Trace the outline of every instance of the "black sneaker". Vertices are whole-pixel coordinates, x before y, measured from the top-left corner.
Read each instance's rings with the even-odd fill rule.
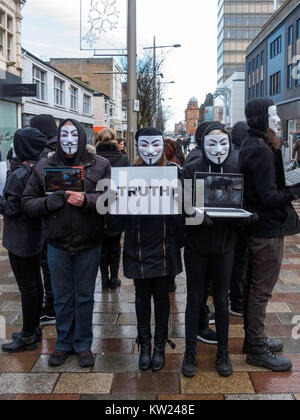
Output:
[[[81,368],[88,368],[94,366],[95,362],[95,359],[93,354],[91,351],[87,351],[79,354],[78,353],[78,358],[79,364]]]
[[[228,351],[218,351],[217,356],[217,368],[219,375],[223,377],[227,377],[231,376],[233,372],[233,368],[232,365]]]
[[[206,329],[198,332],[197,338],[198,340],[207,344],[211,344],[214,345],[218,344],[216,332],[212,330],[209,328]]]
[[[42,342],[43,335],[42,334],[42,330],[39,328],[37,328],[35,332],[36,340],[37,344],[38,343]],[[16,333],[12,334],[12,338],[15,340],[16,340],[21,336],[22,332],[18,332],[20,333]]]
[[[229,309],[230,314],[237,317],[243,317],[243,310],[240,308],[235,307],[231,305]]]
[[[263,353],[257,354],[252,353],[247,355],[246,362],[250,365],[258,367],[263,367],[270,370],[274,372],[289,372],[292,368],[292,363],[287,357],[278,356],[274,353],[270,351],[268,347],[266,347]]]
[[[4,352],[11,353],[19,353],[25,351],[33,351],[37,349],[37,340],[35,335],[31,337],[25,338],[20,335],[16,340],[9,344],[5,344],[1,347]]]
[[[56,323],[56,317],[54,313],[47,313],[45,309],[44,308],[40,317],[40,325],[42,326],[55,325]]]
[[[197,365],[196,359],[196,355],[194,351],[189,349],[185,352],[183,363],[182,366],[182,373],[185,377],[190,378],[194,377],[196,374],[196,363]]]
[[[57,367],[62,366],[65,362],[70,353],[71,352],[59,351],[55,351],[50,357],[48,363],[49,366],[52,367]]]

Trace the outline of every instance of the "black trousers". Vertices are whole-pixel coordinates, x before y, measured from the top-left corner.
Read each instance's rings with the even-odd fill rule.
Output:
[[[120,240],[121,242],[121,234],[113,237],[105,237],[102,243],[100,263],[100,266],[102,278],[109,278],[109,268],[110,270],[110,274],[112,278],[118,277],[119,265],[120,265],[121,249]]]
[[[51,277],[49,268],[48,264],[47,253],[47,243],[45,242],[43,250],[41,254],[41,264],[43,276],[44,292],[44,296],[45,310],[48,315],[55,315],[54,306],[54,299],[51,282]]]
[[[187,296],[186,319],[186,335],[187,343],[196,343],[196,340],[199,324],[200,309],[205,305],[207,297],[207,282],[211,279],[213,286],[213,294],[215,309],[216,328],[217,332],[218,346],[218,350],[228,350],[229,318],[228,299],[234,252],[233,250],[223,256],[199,256],[189,249],[185,248],[185,262],[187,277]]]
[[[40,265],[40,254],[32,257],[25,258],[16,256],[9,252],[9,258],[13,273],[14,273],[21,295],[23,316],[23,332],[26,336],[30,336],[34,334],[36,328],[38,328],[40,323],[40,318],[43,302],[43,286]]]
[[[243,310],[244,292],[246,283],[246,279],[249,260],[248,249],[248,240],[246,232],[243,228],[238,233],[236,245],[234,255],[234,260],[231,279],[230,290],[230,297],[231,305],[234,309],[239,310]]]
[[[151,331],[151,299],[153,295],[155,313],[156,335],[163,334],[167,339],[168,333],[168,328],[170,312],[169,285],[169,277],[160,277],[162,278],[142,279],[136,280],[134,281],[136,292],[136,311],[138,327],[138,333],[140,334],[142,330],[146,330]]]

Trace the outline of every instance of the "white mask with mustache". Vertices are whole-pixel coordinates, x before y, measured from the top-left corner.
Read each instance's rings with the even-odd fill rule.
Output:
[[[208,135],[204,137],[204,150],[207,158],[213,163],[217,165],[222,165],[227,158],[229,154],[230,148],[230,144],[229,135],[225,134]]]
[[[63,126],[61,129],[60,138],[60,142],[63,152],[68,155],[73,155],[77,153],[78,149],[78,142],[79,134],[76,126],[74,125],[66,125],[68,126]]]
[[[163,154],[164,148],[164,142],[162,136],[157,135],[155,136],[140,136],[138,139],[138,150],[139,154],[145,163],[150,166],[155,165],[161,158]]]

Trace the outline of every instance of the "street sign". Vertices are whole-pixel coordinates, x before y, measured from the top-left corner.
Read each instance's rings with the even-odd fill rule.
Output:
[[[139,100],[134,100],[134,103],[133,108],[134,112],[139,112],[140,110],[140,104]]]
[[[3,91],[3,96],[8,98],[9,97],[17,98],[18,97],[36,97],[37,93],[37,85],[35,84],[7,84],[2,87]]]

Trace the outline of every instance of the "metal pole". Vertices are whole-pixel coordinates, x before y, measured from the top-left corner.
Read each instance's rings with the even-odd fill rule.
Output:
[[[157,121],[157,103],[156,84],[156,39],[154,35],[153,46],[153,95],[154,109],[153,126],[156,127]]]
[[[134,101],[137,97],[137,87],[136,64],[136,52],[137,48],[136,29],[136,0],[128,0],[128,29],[127,46],[128,58],[127,62],[128,68],[128,77],[127,100],[127,149],[129,160],[133,163],[136,158],[135,135],[137,128],[137,114],[134,110]]]

